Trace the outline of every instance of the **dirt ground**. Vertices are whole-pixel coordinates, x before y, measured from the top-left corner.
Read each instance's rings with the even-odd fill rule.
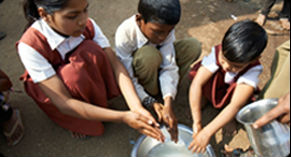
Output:
[[[130,128],[126,124],[105,123],[105,135],[98,137],[93,137],[86,140],[80,140],[72,138],[69,132],[53,123],[24,92],[23,86],[19,79],[24,69],[20,61],[15,48],[15,42],[20,38],[26,23],[23,14],[20,0],[5,0],[0,5],[0,31],[7,32],[7,37],[0,41],[0,66],[10,77],[14,85],[14,89],[19,92],[12,93],[10,103],[12,106],[20,109],[25,128],[25,135],[22,141],[17,145],[13,147],[8,147],[6,143],[3,135],[0,135],[0,152],[7,156],[28,156],[32,157],[45,156],[88,156],[111,157],[129,157],[133,146],[133,142],[141,135],[138,132]],[[223,0],[180,0],[182,5],[182,17],[181,21],[176,28],[176,33],[177,39],[182,39],[188,37],[194,37],[202,42],[203,50],[204,54],[207,54],[212,46],[220,42],[227,28],[236,21],[230,15],[236,16],[239,20],[247,18],[252,19],[256,17],[261,6],[260,0],[235,0],[230,3]],[[109,39],[112,45],[114,45],[114,33],[119,24],[126,18],[136,13],[138,0],[87,0],[90,2],[89,13],[91,18],[95,19],[105,34]],[[264,71],[260,78],[261,80],[259,87],[263,87],[270,76],[270,66],[276,47],[285,41],[289,39],[289,31],[282,31],[278,22],[276,16],[282,5],[282,0],[279,0],[273,8],[271,15],[272,19],[268,20],[265,27],[268,31],[275,31],[275,34],[269,34],[269,42],[261,60],[264,67]],[[223,137],[220,130],[212,139],[210,143],[215,150],[217,156],[220,156],[219,152],[225,143],[229,144],[233,147],[248,148],[249,144],[246,133],[242,126],[238,125],[238,134],[231,138]],[[189,110],[188,97],[188,84],[185,80],[180,86],[174,109],[177,117],[180,123],[191,127],[191,118]],[[203,111],[203,123],[205,124],[219,112],[209,107]],[[116,98],[110,102],[114,108],[125,110],[127,109],[122,98]]]

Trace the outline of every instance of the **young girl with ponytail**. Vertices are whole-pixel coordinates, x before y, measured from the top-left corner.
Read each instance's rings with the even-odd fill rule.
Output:
[[[22,62],[26,70],[21,78],[24,82],[24,86],[27,93],[49,117],[49,118],[62,127],[71,131],[74,137],[96,136],[101,135],[104,131],[103,121],[119,122],[123,122],[142,133],[160,140],[164,138],[158,127],[158,124],[149,112],[143,108],[126,70],[117,58],[110,46],[109,42],[93,19],[88,18],[88,9],[89,3],[85,0],[25,0],[24,7],[25,16],[29,23],[23,35],[17,44],[17,49]],[[120,94],[123,95],[131,111],[120,111],[108,109],[108,105],[107,100]]]

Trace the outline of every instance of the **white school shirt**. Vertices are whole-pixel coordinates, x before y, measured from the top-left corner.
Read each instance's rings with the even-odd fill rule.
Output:
[[[51,64],[39,53],[35,49],[24,43],[20,42],[18,46],[18,50],[20,58],[25,68],[28,72],[34,83],[38,83],[47,79],[50,77],[55,75],[56,73]],[[35,28],[37,30],[46,37],[48,43],[52,50],[58,49],[57,50],[62,58],[63,60],[66,54],[75,48],[85,39],[84,35],[77,37],[69,37],[67,38],[62,36],[57,33],[42,19],[41,19],[34,22],[31,27]],[[93,19],[89,19],[93,23],[94,29],[94,35],[95,35],[93,39],[99,46],[103,48],[111,46],[108,40],[102,32],[98,25],[94,21]]]
[[[263,71],[263,67],[262,65],[258,65],[249,69],[249,70],[239,77],[236,83],[238,84],[243,83],[247,84],[255,88],[257,88],[259,81],[259,76],[262,72]],[[210,71],[210,72],[215,73],[219,68],[219,67],[216,63],[216,61],[215,48],[213,47],[210,54],[209,55],[204,57],[202,61],[202,65]],[[229,84],[233,82],[234,80],[234,79],[238,73],[228,72],[226,72],[224,80],[225,83]]]
[[[134,75],[132,64],[133,58],[132,54],[137,50],[145,45],[150,45],[157,46],[156,44],[150,43],[146,37],[144,36],[136,22],[136,14],[123,22],[118,28],[115,35],[116,53],[119,58],[127,70],[132,80],[136,90],[141,100],[142,100],[148,96],[143,87],[143,86],[138,83],[138,79]],[[160,49],[159,49],[161,53],[162,57],[162,62],[160,66],[159,78],[161,90],[163,97],[171,96],[174,100],[177,93],[177,88],[179,77],[178,71],[179,69],[177,65],[176,65],[174,44],[175,38],[175,32],[176,31],[172,30],[167,37],[164,42],[158,45],[162,45]],[[151,61],[148,62],[151,64]]]

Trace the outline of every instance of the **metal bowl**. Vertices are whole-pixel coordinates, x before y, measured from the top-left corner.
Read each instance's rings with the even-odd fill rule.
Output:
[[[178,129],[179,133],[178,140],[177,144],[176,144],[170,140],[170,136],[168,132],[165,127],[162,127],[161,130],[165,137],[165,141],[166,142],[162,143],[150,137],[143,135],[140,136],[135,144],[131,153],[131,157],[150,157],[155,155],[155,157],[161,157],[178,156],[182,156],[201,157],[206,156],[211,157],[215,157],[215,154],[211,146],[212,145],[208,145],[204,154],[199,154],[195,153],[193,154],[187,149],[192,140],[192,130],[188,127],[184,125],[180,124],[178,124]],[[162,151],[162,156],[161,154]]]
[[[237,113],[236,118],[240,123],[245,124],[252,124],[262,116],[265,114],[277,105],[278,101],[279,100],[275,98],[271,98],[269,99],[265,99],[259,100],[245,106]]]
[[[262,99],[247,105],[244,107],[237,113],[236,118],[239,122],[243,124],[247,132],[249,139],[251,145],[255,152],[257,156],[288,156],[290,153],[290,128],[288,125],[282,124],[276,120],[270,122],[259,129],[254,129],[252,125],[255,121],[265,114],[277,105],[278,99],[272,98],[274,99]]]

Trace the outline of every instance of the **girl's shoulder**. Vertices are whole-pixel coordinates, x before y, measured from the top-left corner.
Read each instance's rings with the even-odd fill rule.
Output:
[[[24,43],[29,46],[33,48],[38,50],[41,49],[49,49],[49,45],[48,44],[47,39],[43,33],[38,29],[34,27],[29,27],[23,34],[19,41],[16,44],[17,47],[20,42],[23,43]]]
[[[206,68],[213,73],[217,71],[219,68],[218,64],[217,66],[216,55],[216,48],[214,47],[213,46],[211,52],[207,55],[203,57],[202,61],[202,65]]]
[[[40,20],[38,20],[34,22],[31,26],[27,28],[21,37],[19,41],[19,42],[23,42],[29,45],[31,44],[35,44],[40,42],[44,43],[47,40],[44,34],[44,29],[45,27],[42,21]]]

